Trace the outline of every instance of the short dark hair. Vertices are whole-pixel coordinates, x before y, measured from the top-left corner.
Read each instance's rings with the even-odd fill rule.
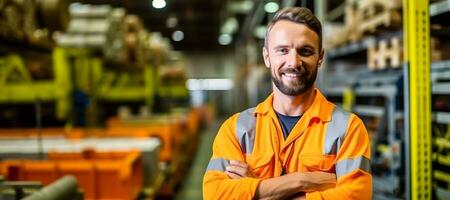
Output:
[[[272,20],[268,24],[266,33],[264,41],[264,45],[267,49],[267,46],[268,34],[275,23],[281,20],[285,20],[306,25],[307,27],[311,29],[318,35],[319,39],[319,51],[322,47],[322,27],[320,22],[312,12],[308,8],[300,7],[286,7],[276,13]]]

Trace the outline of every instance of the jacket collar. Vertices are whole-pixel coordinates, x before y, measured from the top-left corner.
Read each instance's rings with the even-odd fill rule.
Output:
[[[331,116],[334,105],[327,100],[320,91],[316,88],[315,91],[316,95],[312,105],[311,106],[304,114],[304,116],[309,116],[307,117],[311,119],[315,118],[319,118],[322,121],[326,122],[331,121]],[[270,112],[275,112],[273,108],[273,101],[274,95],[275,94],[271,93],[266,100],[257,105],[254,114],[266,114]]]

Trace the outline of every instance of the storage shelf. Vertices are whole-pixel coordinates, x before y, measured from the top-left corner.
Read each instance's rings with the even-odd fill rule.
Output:
[[[394,86],[379,86],[381,87],[373,86],[374,87],[369,86],[366,86],[362,87],[358,87],[355,91],[356,94],[360,96],[380,96],[391,97],[395,95],[397,91],[397,88]]]
[[[381,117],[385,111],[384,107],[367,105],[356,105],[353,107],[353,111],[358,114],[366,116],[375,117]]]
[[[446,112],[438,112],[434,113],[434,118],[437,123],[448,124],[450,124],[450,113]]]
[[[450,174],[448,174],[448,173],[436,170],[435,170],[433,174],[434,174],[434,178],[441,181],[445,182],[450,183]]]
[[[429,10],[431,18],[432,17],[437,16],[442,14],[450,12],[450,0],[443,0],[445,1],[441,1],[434,3],[433,2],[430,6],[430,10]]]
[[[399,179],[398,177],[390,176],[380,177],[375,175],[374,177],[373,175],[373,183],[374,193],[385,194],[390,194],[389,196],[393,195],[394,190],[398,187]]]
[[[326,89],[325,88],[324,92],[326,96],[342,96],[346,88],[347,87],[330,87]]]
[[[438,199],[450,199],[450,190],[443,188],[437,187],[435,188],[436,190],[436,195]]]
[[[344,18],[344,17],[346,2],[345,2],[343,3],[342,3],[338,6],[329,12],[328,12],[327,16],[327,20],[330,21],[338,21],[340,19]]]
[[[436,137],[434,140],[434,145],[440,147],[438,148],[450,149],[450,141],[449,141],[445,138]]]
[[[435,94],[445,94],[450,95],[450,83],[434,83],[432,86],[432,93]]]
[[[437,162],[442,165],[450,166],[450,156],[442,155],[435,153],[433,153],[434,160],[435,158]]]
[[[432,72],[433,71],[438,71],[448,69],[450,69],[450,60],[443,60],[445,61],[433,62],[431,65]]]
[[[443,72],[432,72],[431,75],[432,79],[431,77],[432,82],[435,82],[439,80],[450,80],[450,71],[447,71]]]
[[[340,47],[328,50],[327,53],[329,59],[333,60],[350,56],[367,50],[368,47],[376,45],[377,41],[389,39],[395,37],[403,37],[403,31],[399,30],[396,30],[379,35],[375,36],[370,36],[366,37],[360,41],[356,42]]]
[[[374,37],[369,37],[367,38],[366,38],[361,41],[344,46],[333,49],[330,49],[328,52],[328,57],[331,59],[336,59],[343,56],[347,56],[353,54],[366,50],[368,47],[369,46],[374,45],[376,41]]]

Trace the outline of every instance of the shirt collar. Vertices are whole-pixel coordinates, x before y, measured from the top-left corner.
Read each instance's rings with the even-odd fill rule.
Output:
[[[307,117],[311,119],[315,118],[319,118],[322,121],[326,122],[331,121],[331,116],[334,105],[328,101],[327,100],[320,91],[316,88],[315,91],[316,95],[312,105],[311,106],[303,115],[304,116],[309,116]],[[274,94],[272,92],[266,99],[266,100],[257,105],[257,106],[254,113],[259,114],[266,114],[270,112],[275,112],[272,105],[273,101]]]

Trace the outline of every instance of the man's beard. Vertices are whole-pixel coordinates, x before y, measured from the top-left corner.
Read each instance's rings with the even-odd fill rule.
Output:
[[[307,70],[306,66],[302,66],[303,70],[296,68],[289,68],[282,70],[278,72],[280,74],[279,78],[272,73],[271,72],[271,77],[273,82],[278,89],[284,94],[290,96],[297,96],[303,94],[304,92],[309,90],[313,86],[317,76],[317,71],[318,71],[317,67],[310,71]],[[299,80],[292,81],[291,80],[289,85],[284,84],[281,75],[283,73],[291,73],[298,74],[301,76],[297,79]],[[303,73],[300,72],[303,71]]]

